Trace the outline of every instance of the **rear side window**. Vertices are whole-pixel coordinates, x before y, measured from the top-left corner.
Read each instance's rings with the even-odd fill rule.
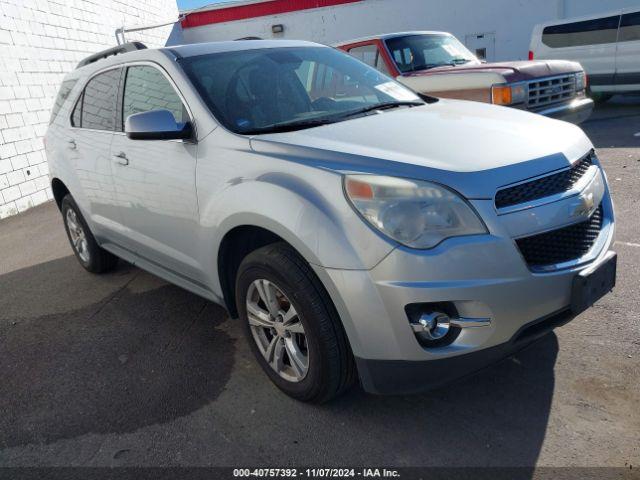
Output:
[[[543,31],[542,42],[546,45],[552,48],[558,48],[593,45],[612,43],[616,43],[620,16],[613,16],[604,18],[551,26],[546,27]]]
[[[82,107],[80,122],[82,128],[113,131],[115,128],[115,110],[121,71],[120,69],[114,69],[100,74],[92,78],[86,86],[81,101]],[[72,118],[75,118],[76,112],[75,110]]]
[[[168,110],[173,114],[177,123],[189,121],[188,115],[179,96],[171,84],[159,69],[149,66],[133,66],[128,68],[125,82],[122,113],[123,123],[129,115],[160,109]]]
[[[77,79],[63,81],[58,92],[58,94],[54,102],[49,123],[53,123],[61,108],[64,104],[69,96],[71,91],[77,82]]]
[[[72,113],[71,122],[72,126],[75,127],[81,127],[81,123],[82,105],[83,100],[84,92],[83,92],[77,102]]]
[[[630,41],[636,41],[640,40],[640,12],[636,12],[623,15],[622,17],[619,41],[623,42]]]
[[[361,61],[387,74],[389,73],[387,68],[377,46],[372,44],[352,48],[347,52],[351,55]]]

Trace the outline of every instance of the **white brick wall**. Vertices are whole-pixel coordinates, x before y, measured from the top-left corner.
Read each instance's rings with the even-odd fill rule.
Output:
[[[62,79],[82,58],[116,44],[114,33],[117,27],[153,24],[177,18],[176,0],[0,0],[0,219],[15,214],[52,198],[48,180],[48,169],[41,139],[47,128],[50,109]],[[139,40],[150,46],[164,46],[171,30],[171,26],[127,34],[127,40]]]

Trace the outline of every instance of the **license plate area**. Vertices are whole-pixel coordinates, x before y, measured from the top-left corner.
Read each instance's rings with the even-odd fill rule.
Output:
[[[577,315],[585,311],[614,288],[616,283],[617,255],[612,253],[608,259],[594,270],[581,273],[574,278],[572,287],[571,308],[572,312]]]

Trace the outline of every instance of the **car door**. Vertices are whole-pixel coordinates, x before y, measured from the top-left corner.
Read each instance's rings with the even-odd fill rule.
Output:
[[[167,73],[158,65],[151,63],[141,63],[127,66],[122,84],[117,130],[112,143],[111,154],[113,175],[118,202],[125,229],[126,242],[123,246],[145,260],[173,273],[191,280],[201,280],[201,268],[196,260],[195,241],[199,220],[195,183],[197,145],[193,142],[180,140],[132,140],[122,131],[126,118],[132,114],[155,110],[169,110],[178,122],[193,121],[185,102]]]
[[[117,95],[122,72],[122,68],[112,68],[90,78],[76,102],[70,118],[71,126],[66,142],[69,155],[81,192],[77,201],[91,221],[93,233],[101,243],[107,243],[118,236],[122,222],[116,200],[115,191],[111,168],[110,150],[115,128]]]
[[[540,58],[550,58],[565,59],[580,62],[589,76],[589,82],[593,90],[600,91],[608,90],[613,88],[616,67],[615,63],[618,29],[621,15],[617,14],[605,17],[548,26],[543,29],[542,42],[549,49]]]
[[[640,11],[631,12],[627,11],[622,16],[620,26],[616,59],[616,91],[640,91]]]

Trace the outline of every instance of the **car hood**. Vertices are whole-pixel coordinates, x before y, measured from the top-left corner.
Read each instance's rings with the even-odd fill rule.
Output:
[[[392,110],[334,124],[292,132],[256,136],[251,139],[252,149],[257,152],[340,172],[356,172],[392,175],[436,181],[456,189],[470,198],[492,198],[497,187],[562,168],[584,155],[593,147],[581,129],[571,124],[514,109],[464,101],[441,100],[425,106]]]
[[[483,73],[496,73],[502,75],[507,82],[511,82],[524,81],[582,71],[581,65],[576,62],[560,60],[550,60],[548,61],[521,61],[490,63],[474,63],[457,66],[447,66],[424,70],[403,75],[408,78],[426,76],[448,74]]]

